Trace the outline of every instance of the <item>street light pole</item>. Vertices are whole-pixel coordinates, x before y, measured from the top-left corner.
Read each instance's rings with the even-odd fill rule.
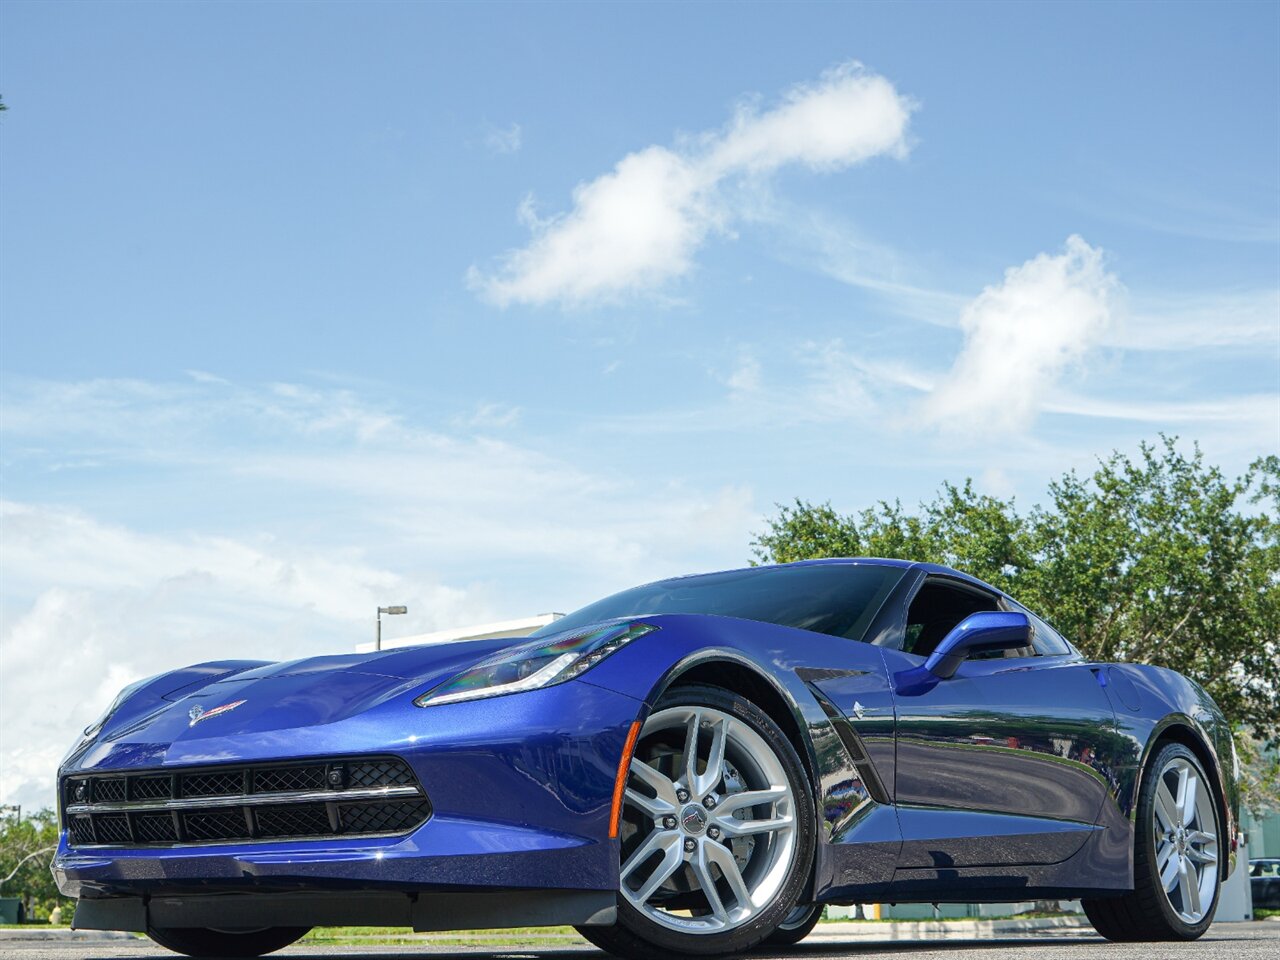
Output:
[[[381,633],[381,614],[394,615],[402,615],[407,613],[407,607],[403,605],[392,605],[394,606],[380,607],[377,608],[376,630],[375,643],[375,650],[382,650]]]

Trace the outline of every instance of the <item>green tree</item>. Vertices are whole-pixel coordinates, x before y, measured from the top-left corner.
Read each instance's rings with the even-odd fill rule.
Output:
[[[798,500],[791,506],[779,506],[779,513],[770,523],[770,529],[758,535],[752,544],[757,560],[774,563],[833,556],[875,556],[947,563],[1001,586],[1025,563],[1028,546],[1026,524],[1016,513],[1013,502],[976,493],[967,479],[960,488],[945,482],[937,499],[921,506],[920,515],[910,514],[899,501],[879,503],[856,514],[840,515],[828,504],[814,505]]]
[[[1260,740],[1247,736],[1236,736],[1241,772],[1239,786],[1242,805],[1259,819],[1280,810],[1280,751],[1270,749]]]
[[[1020,514],[1014,502],[975,493],[969,480],[958,486],[945,482],[936,497],[913,512],[885,502],[851,515],[801,501],[782,507],[752,543],[757,561],[780,562],[823,556],[874,555],[939,562],[964,570],[1010,593],[1049,620],[1091,658],[1158,664],[1181,672],[1203,685],[1234,724],[1271,743],[1280,738],[1280,457],[1258,459],[1241,478],[1230,479],[1206,463],[1198,447],[1184,454],[1175,438],[1162,437],[1158,443],[1142,445],[1136,458],[1113,452],[1087,477],[1071,472],[1049,484],[1047,503]]]
[[[61,904],[65,916],[69,917],[71,901],[59,894],[49,868],[58,840],[57,816],[52,809],[45,809],[22,818],[11,815],[0,819],[0,882],[0,895],[20,897],[26,902],[29,917],[45,918],[55,905]]]

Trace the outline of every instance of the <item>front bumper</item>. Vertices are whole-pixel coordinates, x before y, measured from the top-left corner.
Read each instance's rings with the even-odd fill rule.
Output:
[[[400,757],[411,767],[431,804],[431,818],[407,835],[381,838],[327,837],[321,839],[112,848],[71,846],[65,829],[52,868],[61,892],[81,900],[77,924],[112,922],[136,926],[140,909],[173,913],[180,900],[189,906],[234,903],[242,914],[254,900],[280,923],[333,894],[364,918],[342,922],[376,922],[389,911],[421,929],[448,929],[437,924],[451,917],[438,897],[512,890],[554,892],[557,903],[573,902],[572,891],[601,893],[602,897],[579,902],[570,912],[579,919],[554,919],[547,922],[588,922],[617,891],[618,847],[608,836],[610,808],[619,761],[628,729],[644,707],[635,699],[579,680],[544,689],[491,699],[421,708],[408,703],[389,703],[346,720],[317,726],[150,745],[143,730],[134,740],[95,744],[60,771],[60,778],[202,764],[238,764],[368,754]],[[456,906],[457,923],[474,927],[485,913]]]

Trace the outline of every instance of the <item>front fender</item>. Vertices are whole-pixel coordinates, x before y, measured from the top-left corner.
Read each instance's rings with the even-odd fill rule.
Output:
[[[683,679],[722,686],[750,700],[771,715],[795,745],[807,769],[820,823],[814,882],[815,900],[871,896],[890,881],[901,843],[901,831],[890,798],[868,786],[894,783],[893,703],[881,650],[873,645],[760,622],[713,616],[666,615],[641,618],[659,629],[622,648],[583,676],[581,680],[643,700],[651,708],[669,686]],[[859,720],[851,722],[848,708],[857,693]]]

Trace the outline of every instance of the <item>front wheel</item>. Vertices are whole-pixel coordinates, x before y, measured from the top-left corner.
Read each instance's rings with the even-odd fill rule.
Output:
[[[1114,899],[1082,900],[1084,911],[1099,934],[1115,942],[1197,940],[1209,926],[1216,910],[1220,888],[1218,854],[1220,833],[1217,806],[1206,774],[1194,754],[1182,744],[1170,743],[1158,751],[1140,790],[1135,823],[1133,891]]]
[[[247,931],[221,930],[197,928],[148,928],[147,935],[156,943],[172,951],[194,957],[250,958],[263,956],[296,942],[309,931],[309,927],[273,927]]]
[[[769,936],[762,942],[766,946],[787,946],[797,944],[806,938],[822,918],[824,908],[823,904],[801,904],[796,906]]]
[[[603,950],[635,960],[663,960],[675,956],[706,956],[747,951],[765,939],[789,916],[809,876],[815,838],[814,805],[806,774],[794,748],[776,723],[755,704],[716,686],[675,687],[662,696],[643,726],[633,756],[623,805],[618,921],[613,927],[580,927],[580,933]]]

